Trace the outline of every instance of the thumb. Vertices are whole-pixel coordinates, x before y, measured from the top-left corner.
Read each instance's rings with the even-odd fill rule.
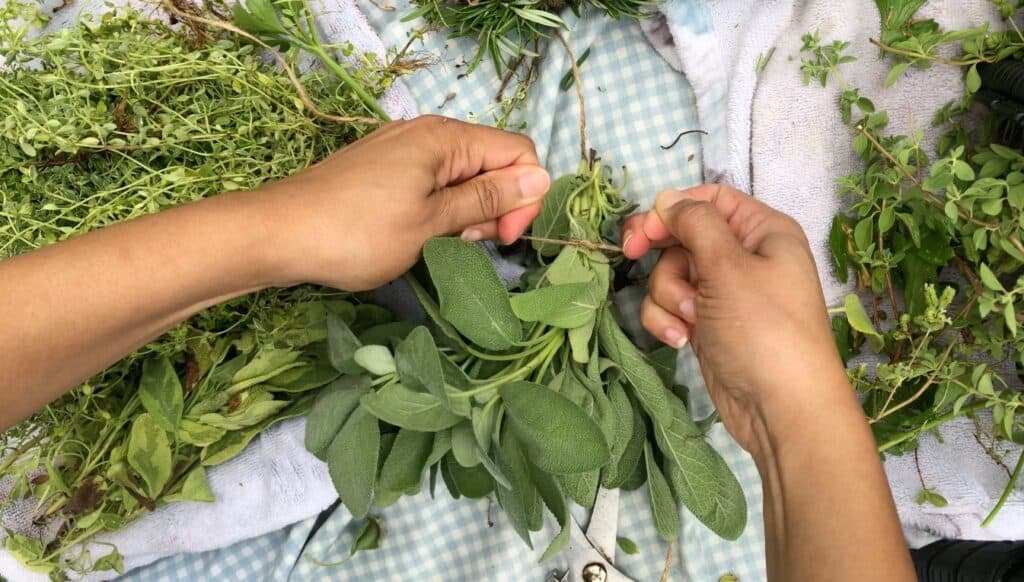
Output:
[[[432,197],[436,206],[432,226],[435,235],[455,234],[470,226],[494,220],[516,209],[538,202],[548,191],[551,181],[549,174],[542,167],[533,165],[517,165],[483,173],[459,184],[438,190]]]
[[[709,271],[731,261],[733,257],[742,254],[744,250],[726,217],[714,202],[694,199],[686,191],[669,191],[661,194],[656,201],[655,212],[669,232],[692,256],[697,273],[706,275]]]

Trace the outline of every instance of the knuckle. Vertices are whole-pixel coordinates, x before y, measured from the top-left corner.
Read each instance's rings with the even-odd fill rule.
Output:
[[[656,311],[654,303],[650,295],[649,295],[641,302],[640,315],[640,322],[643,327],[649,331],[653,331],[656,324]]]
[[[490,178],[480,178],[476,181],[474,189],[482,216],[489,218],[499,216],[501,208],[501,191],[497,184]]]

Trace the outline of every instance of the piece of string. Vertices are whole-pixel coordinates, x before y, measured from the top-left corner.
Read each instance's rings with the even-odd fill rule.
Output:
[[[623,253],[622,247],[601,243],[597,243],[581,239],[574,239],[568,240],[522,235],[519,239],[549,244],[568,246],[575,246],[589,250],[607,252],[619,254]]]

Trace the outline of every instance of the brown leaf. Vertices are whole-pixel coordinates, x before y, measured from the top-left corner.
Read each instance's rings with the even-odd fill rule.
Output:
[[[103,501],[104,493],[95,483],[94,478],[87,478],[75,492],[70,499],[65,507],[64,512],[70,515],[79,515],[97,507]]]

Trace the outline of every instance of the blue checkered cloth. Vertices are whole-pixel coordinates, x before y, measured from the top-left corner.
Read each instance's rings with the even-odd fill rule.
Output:
[[[453,500],[441,484],[434,499],[427,493],[404,499],[379,513],[385,530],[381,550],[361,552],[342,566],[322,567],[309,558],[323,562],[344,559],[360,526],[343,507],[333,513],[300,554],[316,520],[310,519],[284,529],[212,552],[174,556],[128,574],[128,579],[158,582],[177,580],[415,580],[419,581],[542,580],[550,573],[567,567],[558,557],[539,565],[539,555],[556,531],[552,522],[535,537],[533,551],[520,540],[497,506],[485,501]],[[629,168],[627,194],[643,207],[649,207],[658,190],[696,185],[702,181],[701,144],[698,134],[684,135],[672,149],[662,150],[682,131],[700,128],[693,93],[684,76],[672,70],[647,43],[637,23],[596,17],[577,20],[569,14],[567,39],[578,57],[589,47],[592,51],[581,69],[587,109],[588,142],[610,166]],[[747,494],[749,510],[747,530],[735,543],[721,540],[684,510],[682,536],[674,550],[670,579],[715,582],[728,573],[745,582],[766,580],[761,484],[753,463],[719,424],[708,437],[736,473]],[[470,40],[447,40],[442,33],[431,33],[413,48],[434,63],[405,79],[423,113],[441,114],[489,124],[500,106],[495,101],[500,83],[492,65],[485,60],[471,75],[462,77],[476,47]],[[538,78],[527,97],[523,119],[526,133],[534,139],[541,160],[554,176],[575,171],[579,162],[578,105],[575,90],[561,91],[558,83],[570,67],[563,48],[555,40],[545,45]],[[619,535],[633,540],[641,551],[633,557],[619,550],[615,565],[638,581],[660,580],[669,547],[655,533],[646,488],[621,495]],[[412,8],[402,0],[389,12],[367,1],[361,6],[388,46],[402,46],[421,22],[399,22]],[[691,387],[697,415],[710,411],[696,360],[688,350],[681,355],[678,379]],[[640,293],[618,298],[626,313],[637,313]],[[576,518],[586,524],[586,512],[576,507]]]

